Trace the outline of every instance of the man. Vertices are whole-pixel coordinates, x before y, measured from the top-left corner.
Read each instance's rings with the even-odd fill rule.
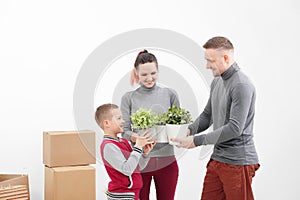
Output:
[[[203,46],[205,50],[205,58],[207,62],[207,68],[212,70],[214,77],[211,85],[210,96],[206,106],[204,110],[187,131],[187,135],[192,135],[185,138],[173,138],[172,140],[180,143],[177,147],[192,148],[198,146],[210,144],[214,144],[214,151],[208,164],[201,199],[204,200],[221,200],[225,199],[234,200],[250,200],[254,199],[251,184],[256,171],[259,167],[257,155],[253,140],[253,125],[255,109],[255,99],[256,95],[255,88],[249,79],[240,69],[234,59],[234,49],[232,44],[226,37],[214,37],[206,42]],[[198,135],[194,135],[207,129],[211,125],[213,125],[213,131],[206,134]]]

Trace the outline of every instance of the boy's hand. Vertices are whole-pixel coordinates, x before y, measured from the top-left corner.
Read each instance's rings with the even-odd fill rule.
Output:
[[[136,142],[136,139],[139,135],[136,133],[132,133],[132,136],[131,134],[130,139],[132,142]]]
[[[148,144],[154,143],[153,142],[152,140],[153,134],[147,131],[145,131],[142,135],[138,135],[136,138],[136,142],[135,147],[141,148]]]
[[[144,155],[148,155],[151,151],[156,143],[156,141],[153,142],[144,146],[144,152],[143,150]]]

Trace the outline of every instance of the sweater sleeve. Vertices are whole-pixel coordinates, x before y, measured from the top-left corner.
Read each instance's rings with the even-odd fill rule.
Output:
[[[214,79],[211,84],[210,88],[210,95],[207,103],[203,111],[194,122],[193,124],[189,125],[190,133],[190,135],[194,135],[198,133],[200,133],[204,131],[211,126],[213,122],[212,117],[211,97],[211,95],[216,83],[216,79]]]
[[[122,133],[122,137],[126,138],[129,142],[132,134],[133,133],[131,129],[131,108],[130,97],[130,93],[127,93],[122,97],[121,102],[121,110],[123,118],[125,122],[123,130],[125,131]]]
[[[104,159],[114,168],[123,174],[127,176],[130,176],[134,171],[138,165],[139,163],[139,161],[142,155],[142,150],[138,148],[134,147],[133,146],[133,150],[130,154],[129,158],[127,159],[126,159],[121,151],[116,145],[112,144],[106,144],[104,147],[103,153],[104,155]]]
[[[209,133],[203,135],[195,136],[194,138],[194,142],[196,146],[208,144],[215,144],[224,142],[232,139],[241,135],[244,129],[247,118],[248,112],[250,108],[252,102],[253,96],[253,89],[247,84],[242,84],[242,83],[233,88],[231,95],[232,101],[230,109],[230,114],[228,123],[225,124],[219,128]]]
[[[150,156],[148,155],[144,155],[144,153],[141,157],[140,161],[139,159],[139,164],[140,170],[144,169],[147,165],[150,159]]]
[[[205,131],[208,127],[209,128],[212,123],[212,117],[211,102],[211,98],[209,98],[209,99],[206,106],[204,110],[200,115],[195,121],[193,124],[189,125],[190,133],[190,135],[194,135],[201,132]]]
[[[180,106],[180,103],[177,92],[174,90],[170,88],[167,89],[169,89],[170,101],[170,105],[173,106],[173,104],[177,104],[175,105]]]

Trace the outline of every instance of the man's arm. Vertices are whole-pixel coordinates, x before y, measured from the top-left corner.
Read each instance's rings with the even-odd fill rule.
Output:
[[[209,128],[212,123],[212,117],[211,102],[211,98],[209,98],[209,99],[206,106],[204,110],[195,121],[193,124],[189,125],[190,134],[188,135],[194,135],[201,132],[207,130],[205,129]]]
[[[241,83],[234,88],[231,94],[232,101],[230,109],[230,114],[228,123],[217,129],[209,133],[197,136],[194,137],[194,142],[196,146],[210,144],[215,144],[224,142],[232,139],[241,135],[244,129],[248,114],[251,104],[253,100],[254,90],[252,86],[247,84],[243,84]]]

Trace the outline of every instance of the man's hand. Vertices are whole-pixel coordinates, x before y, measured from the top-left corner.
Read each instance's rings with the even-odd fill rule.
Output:
[[[187,129],[186,136],[190,136],[190,129]]]
[[[176,147],[181,148],[186,148],[191,149],[189,148],[194,148],[196,147],[194,143],[194,137],[192,136],[187,136],[189,137],[181,138],[171,138],[171,141],[174,142],[178,143],[178,145],[176,145]]]

